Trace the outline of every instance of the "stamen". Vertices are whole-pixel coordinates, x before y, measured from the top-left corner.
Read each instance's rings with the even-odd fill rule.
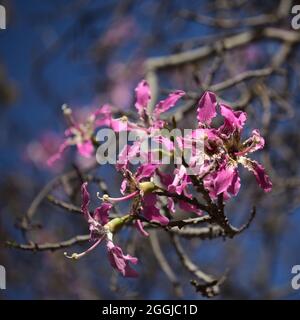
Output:
[[[64,256],[67,258],[75,260],[77,260],[81,258],[93,250],[100,244],[104,237],[103,235],[99,240],[98,240],[89,248],[85,251],[79,254],[77,253],[73,253],[70,255],[69,256],[67,252],[64,252]]]
[[[118,202],[125,201],[133,198],[139,194],[139,190],[136,191],[130,194],[123,197],[114,198],[110,197],[108,196],[110,195],[104,194],[101,198],[98,191],[97,196],[100,200],[101,200],[105,202],[109,202],[113,203]]]
[[[62,106],[62,110],[64,115],[66,119],[69,123],[71,125],[75,127],[77,127],[72,114],[72,110],[67,104],[63,104]]]

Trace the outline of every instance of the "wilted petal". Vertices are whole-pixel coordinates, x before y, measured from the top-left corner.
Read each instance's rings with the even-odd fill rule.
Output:
[[[210,124],[212,120],[216,115],[216,107],[217,103],[215,94],[211,92],[207,91],[202,95],[198,103],[197,114],[197,118],[199,122],[199,124],[201,124],[205,123]]]
[[[185,92],[180,90],[178,90],[170,94],[169,95],[166,99],[161,101],[155,106],[154,113],[154,117],[157,119],[161,113],[165,112],[174,106],[179,99],[184,95],[185,95]]]
[[[243,164],[249,171],[253,172],[258,183],[261,188],[266,192],[270,192],[272,189],[272,183],[269,178],[269,177],[265,172],[265,170],[263,166],[256,161],[249,159],[250,158],[240,157],[239,162]]]
[[[135,90],[136,94],[136,101],[135,106],[140,116],[140,117],[144,118],[145,114],[147,114],[147,107],[149,102],[151,98],[150,88],[149,85],[146,80],[142,80],[138,85]]]
[[[93,218],[97,221],[101,223],[100,224],[104,226],[105,225],[109,222],[109,212],[113,205],[107,202],[103,202],[100,207],[98,207],[95,209]]]
[[[260,134],[259,130],[256,129],[252,131],[252,136],[244,142],[242,146],[241,151],[236,153],[236,156],[241,156],[254,152],[263,148],[265,144],[265,140],[264,139]]]
[[[91,157],[94,151],[94,147],[91,141],[92,140],[89,140],[82,143],[78,144],[77,143],[77,148],[81,156],[82,155],[84,157],[89,158]]]
[[[130,263],[136,264],[138,261],[138,259],[129,255],[124,255],[122,250],[119,246],[115,246],[112,241],[108,241],[107,243],[107,247],[108,257],[112,267],[116,269],[118,271],[125,277],[137,277],[138,273],[133,269],[131,267],[129,264]]]

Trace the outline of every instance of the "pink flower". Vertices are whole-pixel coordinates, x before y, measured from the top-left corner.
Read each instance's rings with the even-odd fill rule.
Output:
[[[142,164],[138,169],[135,174],[131,173],[127,168],[122,168],[124,179],[121,185],[121,193],[125,196],[117,198],[108,197],[108,195],[104,195],[102,198],[103,201],[107,201],[111,203],[121,202],[133,199],[133,208],[135,209],[132,213],[135,217],[137,219],[143,218],[151,222],[155,222],[163,225],[167,225],[169,221],[168,218],[162,215],[156,205],[157,201],[157,196],[153,192],[157,187],[151,180],[155,173],[158,165],[152,164]],[[141,222],[137,222],[136,226],[143,235],[146,235],[146,233],[143,229]]]
[[[205,144],[205,148],[206,152],[215,163],[216,169],[205,176],[204,181],[205,188],[209,191],[211,198],[215,199],[218,195],[223,194],[225,199],[229,199],[230,195],[236,195],[240,187],[240,179],[238,173],[238,164],[242,165],[249,170],[254,173],[256,179],[260,187],[266,192],[271,191],[272,184],[262,165],[246,157],[247,154],[258,150],[264,147],[265,142],[257,129],[252,131],[252,136],[245,141],[241,142],[242,131],[246,121],[247,117],[246,113],[241,111],[235,111],[230,107],[220,103],[220,112],[224,119],[224,123],[217,130],[208,126],[205,130],[206,139]],[[210,125],[213,119],[216,115],[216,98],[214,94],[210,92],[204,94],[200,100],[199,104],[198,113],[199,126]]]
[[[192,199],[192,195],[188,193],[187,188],[186,190],[187,184],[186,185],[185,183],[184,188],[176,187],[174,189],[174,183],[178,178],[175,173],[175,177],[172,175],[163,173],[158,170],[157,169],[157,173],[163,186],[166,187],[168,191],[173,192],[177,194],[181,194],[188,198]],[[182,199],[175,199],[178,203],[179,208],[183,210],[183,211],[197,213],[195,214],[201,215],[202,211],[194,205]],[[170,211],[170,212],[175,213],[175,205],[174,200],[172,197],[168,197],[167,204],[167,206]],[[179,173],[181,171],[176,169],[175,169],[174,173],[175,172]],[[186,171],[182,170],[183,175],[181,176],[184,176]],[[179,191],[179,193],[177,192],[175,191]]]
[[[62,164],[54,168],[47,165],[47,162],[49,158],[59,147],[62,143],[62,139],[54,133],[50,132],[44,132],[38,140],[30,142],[26,147],[24,156],[25,160],[28,160],[35,164],[37,167],[49,170],[56,171],[62,170]],[[64,149],[64,145],[60,148]]]
[[[47,162],[50,167],[55,162],[60,159],[62,155],[66,148],[73,145],[77,146],[79,154],[86,158],[90,158],[94,152],[94,148],[93,139],[96,128],[103,126],[107,126],[111,125],[112,118],[110,108],[108,105],[104,105],[104,106],[98,109],[88,117],[84,123],[77,123],[74,119],[72,115],[72,110],[66,106],[63,106],[63,112],[67,119],[70,124],[69,128],[65,132],[66,137],[64,141],[60,146],[57,153],[56,153],[49,158]]]
[[[109,220],[109,212],[113,205],[104,201],[101,206],[95,209],[95,210],[92,216],[89,211],[90,197],[87,187],[87,183],[84,183],[81,188],[82,196],[82,206],[81,208],[85,218],[89,225],[91,242],[92,240],[94,242],[92,246],[80,254],[74,253],[69,257],[65,252],[65,256],[72,259],[79,259],[95,249],[99,244],[105,241],[109,260],[112,267],[121,273],[125,277],[135,277],[138,275],[136,271],[131,268],[130,263],[137,264],[138,259],[129,255],[124,255],[121,248],[113,244],[113,233],[115,228],[125,222],[125,218],[116,218],[112,220]]]

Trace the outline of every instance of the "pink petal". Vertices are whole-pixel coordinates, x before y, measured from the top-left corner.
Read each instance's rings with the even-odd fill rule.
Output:
[[[172,184],[168,186],[168,191],[179,194],[179,195],[183,193],[186,189],[189,183],[190,185],[190,180],[187,174],[187,172],[185,166],[181,165],[179,169],[175,169],[175,176],[173,181]]]
[[[55,162],[61,158],[62,154],[64,151],[69,145],[68,141],[67,140],[63,142],[59,147],[59,148],[58,152],[53,155],[47,160],[47,164],[50,166],[52,166],[54,162]]]
[[[149,102],[151,98],[150,88],[146,80],[142,80],[138,85],[135,90],[136,94],[136,101],[135,106],[141,118],[144,118],[145,114],[147,114],[147,107]]]
[[[202,211],[194,205],[182,200],[179,200],[179,205],[180,209],[184,210],[182,211],[197,213],[195,214],[202,215]]]
[[[117,119],[113,119],[111,118],[108,126],[112,128],[115,132],[128,131],[128,121],[127,121],[122,118]]]
[[[264,138],[261,136],[259,130],[256,129],[252,131],[252,136],[243,143],[242,150],[239,152],[236,153],[235,152],[236,156],[241,156],[254,152],[258,150],[263,149],[265,142]]]
[[[169,223],[169,219],[166,217],[160,214],[160,213],[159,209],[155,207],[155,205],[157,201],[157,196],[153,194],[148,194],[144,196],[143,201],[143,212],[142,210],[143,215],[148,221],[152,221],[160,223],[162,225],[166,225]]]
[[[82,202],[81,209],[84,215],[87,220],[90,220],[91,217],[89,211],[90,197],[89,193],[87,189],[88,183],[86,182],[84,182],[81,187],[81,192]]]
[[[109,212],[112,207],[112,204],[105,202],[103,202],[100,207],[99,207],[95,209],[93,218],[97,221],[101,223],[100,224],[104,226],[105,225],[109,222]]]
[[[140,151],[141,147],[141,141],[135,141],[131,146],[127,145],[125,145],[121,152],[119,154],[118,160],[116,166],[117,170],[127,169],[129,161],[137,156],[137,155]]]
[[[235,130],[241,131],[246,121],[247,117],[246,113],[241,111],[233,111],[231,107],[227,106],[228,105],[221,104],[220,107],[221,113],[224,118],[224,122],[223,126],[220,127],[220,132],[226,134],[230,134]]]
[[[106,118],[110,116],[111,116],[111,106],[107,104],[106,104],[102,106],[96,110],[93,114],[95,117],[101,117]]]
[[[238,193],[241,185],[240,180],[239,174],[237,169],[235,169],[232,179],[231,184],[228,188],[227,191],[233,195],[236,196]]]
[[[149,233],[145,231],[143,224],[140,219],[137,219],[134,223],[134,224],[137,229],[143,236],[148,237],[149,235]]]
[[[200,124],[206,123],[209,125],[214,117],[216,116],[216,107],[217,103],[215,94],[211,92],[207,91],[202,95],[198,103],[197,114],[197,118]]]
[[[130,267],[129,262],[136,264],[138,261],[138,259],[129,255],[124,256],[122,249],[118,246],[116,246],[110,241],[107,242],[107,247],[108,257],[112,267],[116,269],[118,271],[125,277],[136,277],[138,276],[137,272],[133,269]]]
[[[145,206],[143,209],[143,214],[145,218],[149,221],[157,222],[158,223],[162,225],[166,225],[169,223],[169,219],[166,217],[160,214],[160,213],[159,209],[154,206]]]
[[[152,138],[156,143],[160,143],[161,145],[161,147],[159,147],[163,150],[167,150],[165,151],[172,152],[174,149],[174,142],[170,140],[171,139],[163,136],[156,136]]]
[[[88,140],[83,143],[79,144],[77,144],[77,148],[81,156],[82,155],[84,157],[89,158],[91,157],[94,151],[94,147],[91,141],[92,140]]]
[[[154,117],[157,118],[158,118],[161,113],[165,112],[174,106],[179,99],[184,95],[185,95],[185,92],[180,90],[178,90],[170,94],[169,95],[166,99],[161,101],[155,106],[154,113]]]
[[[256,161],[252,160],[248,158],[242,158],[240,161],[246,168],[254,174],[258,184],[265,192],[270,192],[272,189],[272,182],[271,182],[269,177],[266,173],[264,167]]]
[[[147,206],[154,206],[156,204],[157,200],[157,196],[155,194],[151,193],[148,194],[147,194],[143,197],[143,201],[146,207]]]
[[[209,191],[210,196],[214,199],[219,195],[222,193],[226,193],[229,188],[234,194],[238,189],[238,181],[239,183],[237,176],[236,177],[237,172],[234,168],[230,167],[227,167],[225,163],[225,165],[217,171],[211,174],[210,174],[204,178],[204,184],[205,188]]]
[[[123,170],[127,168],[128,160],[128,154],[130,147],[129,145],[125,145],[121,152],[119,153],[118,160],[116,166],[117,170]]]
[[[166,187],[168,187],[171,183],[172,185],[173,179],[174,181],[174,176],[173,176],[170,174],[164,173],[158,170],[157,169],[157,174],[159,177],[162,184]]]
[[[136,175],[137,180],[140,181],[144,178],[149,178],[153,176],[155,172],[156,168],[157,170],[158,165],[152,164],[142,164],[138,169]]]
[[[121,186],[120,190],[121,194],[125,195],[127,187],[127,179],[124,179],[121,184]]]
[[[175,204],[173,199],[169,197],[168,196],[167,202],[167,206],[168,210],[172,213],[175,213]]]

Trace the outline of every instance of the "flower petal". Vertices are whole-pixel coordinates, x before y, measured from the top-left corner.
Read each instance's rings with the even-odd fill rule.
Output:
[[[254,174],[258,184],[265,192],[270,192],[272,189],[272,182],[271,182],[269,177],[265,172],[265,170],[263,166],[256,161],[250,159],[245,157],[240,157],[239,162],[243,164],[244,168],[245,167]]]
[[[236,170],[235,168],[232,178],[231,185],[228,187],[227,192],[228,192],[234,196],[236,196],[238,193],[241,185],[240,180],[240,179],[237,168]]]
[[[219,170],[208,175],[204,178],[204,184],[205,188],[209,191],[209,193],[212,198],[212,199],[216,199],[219,194],[226,192],[228,188],[232,187],[233,180],[236,176],[235,169],[231,167],[224,165]]]
[[[94,147],[91,141],[92,140],[88,140],[82,143],[78,144],[77,143],[77,148],[81,156],[82,155],[84,157],[89,158],[91,157],[94,151]]]
[[[130,262],[134,264],[138,263],[138,259],[129,255],[124,255],[122,250],[119,246],[115,246],[112,241],[108,241],[107,243],[107,247],[108,257],[112,267],[116,269],[118,271],[125,277],[137,277],[138,273],[133,269],[131,267],[129,264]]]
[[[219,128],[220,132],[227,135],[232,133],[236,130],[241,131],[246,121],[247,117],[246,113],[241,111],[233,111],[231,107],[224,104],[220,104],[220,107],[221,113],[224,118],[224,124]]]
[[[198,103],[197,114],[197,118],[199,122],[199,124],[201,124],[205,123],[210,124],[212,120],[216,115],[216,107],[217,103],[215,94],[211,92],[207,91],[202,95]]]
[[[263,148],[265,144],[265,140],[264,139],[260,134],[259,130],[256,129],[252,131],[252,136],[244,142],[242,146],[242,150],[239,152],[235,153],[236,156],[243,156],[249,153],[250,153],[254,152]]]
[[[175,213],[175,204],[173,199],[169,197],[168,196],[167,202],[167,206],[168,210],[172,213]]]
[[[97,221],[103,226],[107,224],[109,221],[109,212],[113,205],[107,202],[103,202],[100,206],[95,209],[93,218]]]
[[[185,95],[185,92],[180,90],[178,90],[170,94],[169,95],[166,99],[161,101],[155,106],[154,111],[154,117],[157,119],[161,113],[165,112],[174,106],[179,99],[184,95]]]
[[[81,209],[87,221],[88,219],[88,222],[91,218],[89,210],[90,198],[90,197],[89,193],[87,189],[88,183],[86,182],[84,182],[81,187],[81,191],[82,201]]]
[[[143,228],[143,224],[140,219],[136,219],[138,220],[135,220],[134,224],[137,229],[143,236],[148,237],[149,235],[149,233],[145,231],[144,226]]]
[[[146,194],[143,198],[143,208],[142,212],[144,217],[149,221],[152,221],[160,223],[162,225],[166,225],[169,223],[169,219],[165,216],[161,215],[159,209],[155,207],[155,205],[157,201],[157,196],[153,194]]]
[[[196,213],[198,215],[202,215],[202,211],[194,205],[182,200],[179,200],[179,208],[183,210],[183,211]]]
[[[159,209],[154,206],[145,206],[143,209],[143,214],[145,218],[149,221],[157,222],[158,223],[162,225],[166,225],[169,223],[169,219],[166,217],[160,214],[160,213]]]
[[[151,94],[149,85],[146,80],[142,80],[138,85],[135,90],[136,94],[136,101],[135,106],[141,118],[144,118],[147,113],[147,110],[148,104],[151,98]]]
[[[153,176],[158,165],[154,164],[142,164],[144,165],[140,165],[136,173],[136,177],[138,181],[140,181],[144,178],[148,178]]]
[[[179,194],[179,195],[182,194],[190,182],[185,166],[181,165],[179,169],[175,169],[175,176],[173,182],[168,187],[168,191]]]
[[[58,152],[51,156],[47,161],[48,166],[52,166],[54,162],[55,162],[61,158],[62,154],[69,145],[68,140],[64,141],[59,147],[59,148]]]

